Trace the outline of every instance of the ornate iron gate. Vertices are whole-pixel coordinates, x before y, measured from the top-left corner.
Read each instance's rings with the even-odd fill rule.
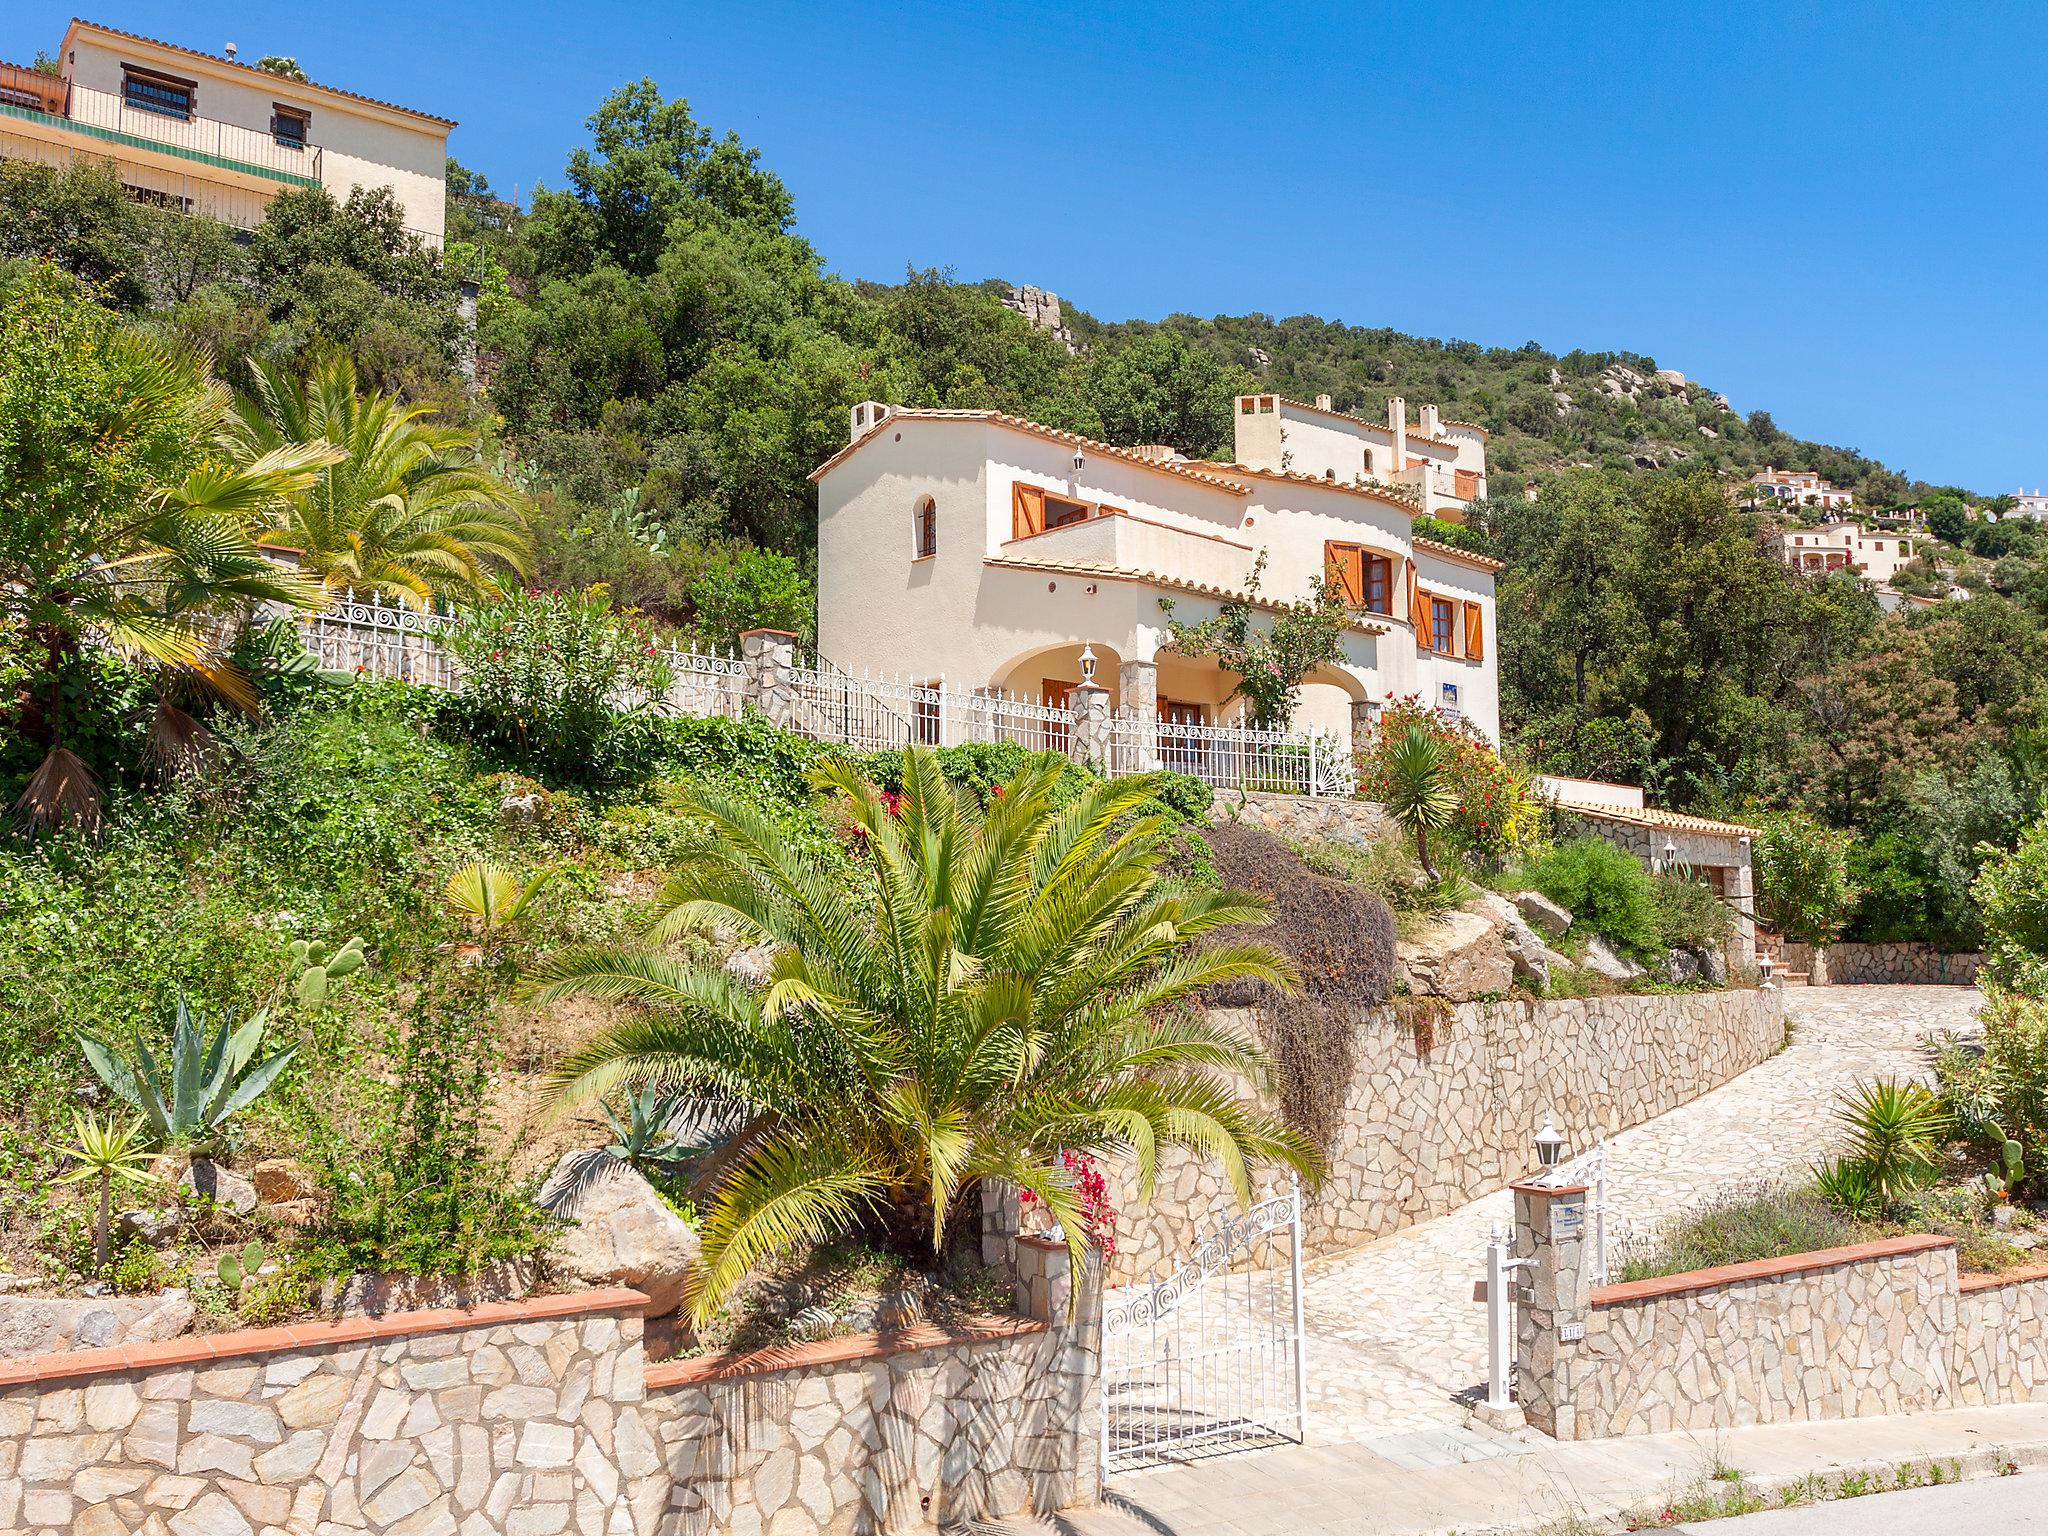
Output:
[[[1102,1396],[1103,1465],[1106,1476],[1135,1466],[1304,1437],[1307,1422],[1300,1191],[1297,1181],[1284,1194],[1272,1191],[1240,1215],[1229,1217],[1182,1262],[1157,1276],[1110,1291],[1104,1305]]]

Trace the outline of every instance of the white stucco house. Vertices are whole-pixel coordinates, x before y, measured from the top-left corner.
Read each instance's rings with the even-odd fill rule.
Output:
[[[2022,488],[2013,493],[2013,504],[2007,516],[2032,518],[2038,520],[2048,520],[2048,496],[2038,487],[2030,493]]]
[[[84,158],[111,159],[133,198],[248,229],[259,223],[270,202],[286,187],[322,185],[342,200],[356,187],[389,188],[403,210],[406,226],[436,249],[445,235],[445,169],[450,120],[338,88],[295,79],[241,62],[74,18],[56,55],[58,73],[0,62],[0,156],[61,164]]]
[[[1236,462],[1189,461],[1162,447],[1118,448],[993,410],[902,408],[869,401],[852,409],[849,442],[819,466],[819,652],[838,666],[1061,704],[1082,678],[1085,646],[1118,714],[1180,725],[1233,725],[1244,711],[1230,696],[1238,680],[1210,658],[1173,654],[1163,601],[1188,622],[1210,617],[1232,598],[1264,603],[1302,599],[1326,573],[1341,581],[1352,610],[1340,660],[1309,677],[1293,726],[1348,737],[1383,703],[1408,696],[1459,713],[1496,741],[1499,729],[1494,586],[1498,562],[1414,534],[1437,465],[1472,495],[1483,494],[1484,435],[1460,436],[1426,409],[1422,473],[1388,486],[1366,478],[1392,470],[1386,453],[1416,457],[1401,429],[1266,395],[1237,400]],[[1261,554],[1265,561],[1256,594],[1249,587]]]
[[[1767,468],[1752,475],[1750,483],[1761,494],[1791,504],[1817,507],[1827,510],[1847,510],[1854,505],[1853,493],[1834,484],[1815,472]]]
[[[1872,582],[1885,584],[1916,556],[1913,539],[1879,529],[1870,529],[1848,520],[1832,520],[1813,528],[1790,528],[1779,531],[1771,540],[1772,547],[1789,566],[1804,573],[1820,573],[1840,569],[1855,569]]]

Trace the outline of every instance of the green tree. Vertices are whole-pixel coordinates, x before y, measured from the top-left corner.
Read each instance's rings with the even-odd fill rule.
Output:
[[[1193,349],[1182,335],[1168,329],[1143,334],[1116,350],[1102,349],[1091,356],[1079,382],[1108,442],[1126,445],[1164,443],[1194,458],[1234,458],[1234,399],[1257,388],[1256,377],[1241,366],[1227,365]]]
[[[1229,697],[1245,699],[1255,726],[1282,729],[1293,716],[1302,685],[1315,670],[1339,659],[1343,653],[1343,636],[1353,619],[1339,583],[1318,578],[1308,598],[1290,603],[1269,602],[1258,598],[1265,559],[1262,549],[1246,582],[1247,597],[1224,602],[1215,616],[1192,624],[1174,617],[1173,600],[1158,600],[1169,630],[1169,648],[1180,655],[1213,657],[1221,669],[1237,678]]]
[[[531,555],[515,490],[479,465],[475,435],[462,427],[437,425],[393,396],[361,389],[351,360],[328,353],[303,381],[268,366],[255,369],[255,392],[235,413],[234,438],[246,454],[289,453],[300,445],[330,442],[346,454],[287,502],[273,533],[283,542],[303,551],[302,566],[330,587],[380,593],[419,607],[441,597],[473,599],[497,592],[497,572],[524,573]]]
[[[245,452],[228,442],[229,396],[198,355],[165,346],[123,323],[55,268],[42,264],[0,304],[0,631],[19,636],[30,667],[14,704],[14,727],[51,750],[23,798],[21,812],[40,824],[97,824],[99,802],[89,772],[64,747],[61,679],[87,642],[103,643],[148,662],[160,680],[154,738],[176,767],[204,733],[172,702],[181,679],[254,710],[257,696],[220,647],[216,625],[264,599],[309,606],[318,599],[312,584],[262,557],[253,535],[339,455],[320,439]]]
[[[1857,893],[1848,877],[1849,836],[1798,813],[1781,813],[1765,818],[1752,847],[1758,911],[1765,921],[1794,938],[1813,944],[1829,944],[1838,936],[1854,908]]]
[[[786,556],[744,547],[716,555],[694,577],[687,591],[697,636],[717,647],[735,647],[742,630],[773,627],[803,636],[815,628],[816,591],[797,564]]]
[[[1153,776],[1093,783],[1062,810],[1054,793],[1066,766],[1040,763],[1016,777],[986,806],[948,782],[933,753],[906,753],[900,812],[843,760],[821,766],[818,784],[847,800],[873,865],[867,878],[844,879],[797,848],[756,808],[701,792],[688,802],[708,833],[701,855],[673,872],[650,942],[716,928],[776,947],[770,977],[756,986],[709,962],[679,960],[657,948],[569,950],[532,974],[540,1001],[577,993],[649,1009],[603,1030],[557,1065],[553,1090],[568,1103],[600,1098],[622,1085],[657,1083],[732,1133],[706,1192],[702,1260],[693,1277],[692,1316],[706,1320],[754,1265],[776,1251],[856,1230],[905,1255],[941,1256],[988,1179],[1027,1190],[1060,1218],[1077,1266],[1087,1238],[1063,1152],[1129,1156],[1148,1190],[1160,1145],[1186,1146],[1219,1162],[1243,1199],[1255,1162],[1315,1165],[1303,1138],[1239,1099],[1233,1074],[1262,1072],[1256,1048],[1210,1016],[1172,1006],[1234,977],[1292,983],[1282,960],[1262,947],[1224,941],[1218,931],[1264,918],[1254,899],[1180,889],[1162,875],[1158,820],[1133,814],[1159,787]]]

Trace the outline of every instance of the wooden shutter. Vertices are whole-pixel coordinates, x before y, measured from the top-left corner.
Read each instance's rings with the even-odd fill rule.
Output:
[[[1465,654],[1470,660],[1479,661],[1484,659],[1483,612],[1481,605],[1476,602],[1467,602],[1464,606],[1464,638]]]
[[[1460,500],[1470,500],[1477,494],[1478,475],[1476,471],[1467,469],[1458,469],[1454,471],[1455,493]]]
[[[1013,483],[1013,539],[1019,539],[1043,532],[1045,528],[1045,493],[1042,488],[1021,483]]]
[[[1342,589],[1346,601],[1353,607],[1363,607],[1364,599],[1363,553],[1360,546],[1329,541],[1325,542],[1326,576],[1336,581]]]
[[[1411,559],[1406,561],[1408,600],[1407,614],[1414,631],[1418,645],[1424,645],[1426,640],[1426,629],[1429,619],[1419,582],[1419,572]]]

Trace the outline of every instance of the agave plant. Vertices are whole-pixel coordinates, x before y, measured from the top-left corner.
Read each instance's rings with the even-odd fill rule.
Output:
[[[178,995],[168,1074],[137,1032],[132,1064],[104,1042],[80,1033],[78,1042],[95,1073],[115,1094],[140,1111],[152,1133],[167,1146],[186,1147],[212,1134],[271,1087],[297,1052],[295,1044],[250,1065],[262,1041],[268,1010],[259,1011],[237,1029],[227,1015],[209,1037],[206,1016],[192,1013],[182,992]]]
[[[97,1178],[98,1194],[94,1250],[96,1271],[107,1264],[111,1185],[115,1179],[147,1186],[151,1181],[141,1121],[131,1118],[117,1122],[111,1115],[104,1120],[81,1113],[74,1115],[72,1144],[57,1149],[76,1164],[76,1168],[54,1181],[62,1185]]]
[[[623,1120],[602,1100],[598,1105],[617,1138],[605,1150],[613,1159],[644,1170],[650,1166],[666,1172],[698,1150],[677,1138],[678,1123],[687,1117],[687,1107],[652,1084],[626,1096],[627,1117]]]

